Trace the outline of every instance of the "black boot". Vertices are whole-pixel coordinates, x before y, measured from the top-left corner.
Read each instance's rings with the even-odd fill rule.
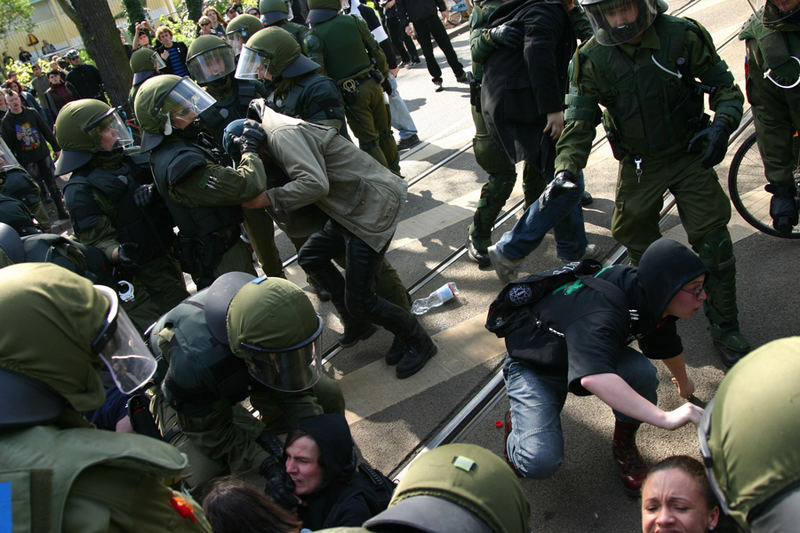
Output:
[[[408,348],[404,355],[397,365],[396,370],[396,376],[400,379],[406,378],[414,374],[420,370],[432,356],[436,354],[437,348],[428,334],[417,322],[415,324],[407,340]]]
[[[357,322],[352,324],[345,323],[344,328],[344,332],[338,339],[339,344],[344,348],[350,347],[356,344],[361,340],[365,340],[373,335],[377,330],[376,326],[368,322]]]
[[[624,486],[629,491],[638,493],[647,475],[649,469],[640,454],[636,445],[636,435],[639,425],[623,422],[617,419],[615,425],[612,446],[613,455],[620,468],[620,476]]]
[[[400,335],[395,335],[393,342],[389,350],[385,356],[385,362],[391,366],[398,364],[408,350],[408,346],[404,338]]]

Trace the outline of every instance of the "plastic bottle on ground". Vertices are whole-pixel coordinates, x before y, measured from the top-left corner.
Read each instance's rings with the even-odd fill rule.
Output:
[[[440,306],[459,294],[458,288],[456,286],[455,282],[448,282],[425,298],[421,298],[416,300],[412,303],[411,312],[416,315],[422,315],[432,308]]]

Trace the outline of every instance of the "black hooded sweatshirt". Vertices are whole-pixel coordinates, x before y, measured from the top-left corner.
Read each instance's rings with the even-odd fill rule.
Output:
[[[321,461],[325,474],[323,486],[318,492],[302,497],[304,504],[299,507],[298,513],[304,527],[315,531],[323,528],[353,526],[359,526],[372,516],[367,500],[362,488],[353,482],[353,477],[357,474],[353,440],[345,416],[338,414],[325,414],[300,421],[298,428],[309,434],[320,449]]]
[[[627,266],[607,266],[595,276],[611,282],[621,290],[627,304],[624,308],[602,293],[584,285],[580,281],[561,287],[535,304],[531,314],[542,322],[542,327],[523,326],[507,334],[505,340],[510,357],[523,361],[539,372],[551,375],[566,374],[570,391],[578,395],[591,394],[579,384],[582,377],[604,373],[615,373],[617,359],[627,345],[636,338],[644,355],[652,359],[666,359],[679,355],[683,350],[680,338],[677,333],[675,316],[661,317],[670,301],[684,285],[706,272],[706,268],[697,256],[686,247],[674,241],[662,238],[652,244],[643,255],[638,268]],[[638,319],[633,320],[631,310],[637,310]],[[554,334],[551,330],[563,333],[564,337]]]

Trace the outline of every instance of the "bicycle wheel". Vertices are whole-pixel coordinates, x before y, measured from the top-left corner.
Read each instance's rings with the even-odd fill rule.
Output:
[[[773,236],[785,238],[800,239],[800,228],[794,228],[791,234],[787,235],[777,232],[772,226],[772,219],[769,212],[772,195],[763,189],[767,183],[765,175],[763,162],[756,141],[756,134],[752,133],[741,145],[732,159],[728,179],[730,198],[737,212],[752,226],[762,232]]]

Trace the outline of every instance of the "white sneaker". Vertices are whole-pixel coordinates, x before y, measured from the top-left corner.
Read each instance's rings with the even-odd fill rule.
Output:
[[[558,258],[566,264],[574,262],[579,262],[585,259],[592,259],[598,261],[602,259],[603,255],[601,251],[597,247],[595,244],[587,244],[586,248],[583,255],[577,259],[571,260],[561,257]]]
[[[487,252],[493,267],[500,281],[504,283],[509,283],[517,278],[517,272],[521,261],[515,261],[506,257],[496,249],[496,244],[488,247]]]

